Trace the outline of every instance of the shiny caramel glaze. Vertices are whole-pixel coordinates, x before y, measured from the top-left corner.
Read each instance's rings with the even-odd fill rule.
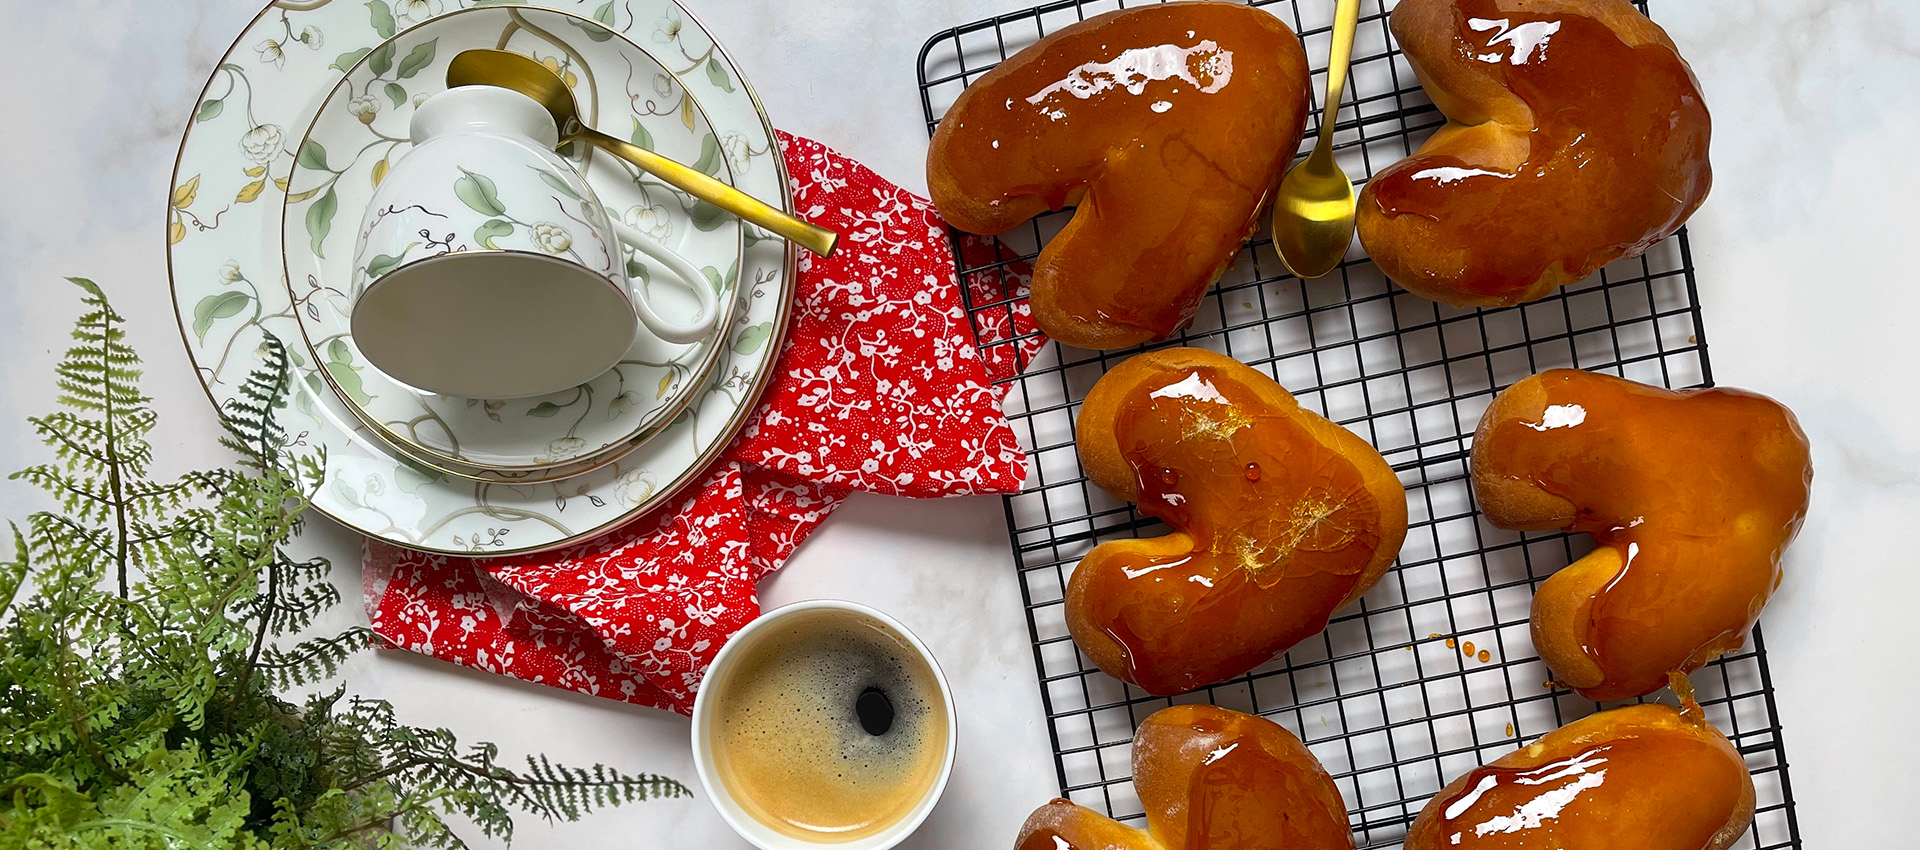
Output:
[[[1030,815],[1016,841],[1016,850],[1350,850],[1353,846],[1343,802],[1330,776],[1298,739],[1270,720],[1208,705],[1183,705],[1164,709],[1148,717],[1137,731],[1133,748],[1134,783],[1147,817],[1147,830],[1136,830],[1065,800],[1053,800]]]
[[[1736,841],[1752,819],[1755,795],[1743,758],[1723,735],[1704,722],[1663,705],[1651,704],[1604,711],[1555,730],[1532,744],[1459,777],[1432,798],[1413,824],[1404,846],[1410,850],[1722,850]]]
[[[1534,300],[1619,258],[1638,255],[1679,228],[1705,198],[1710,186],[1709,115],[1689,67],[1663,32],[1624,0],[1405,0],[1392,12],[1391,27],[1428,92],[1451,122],[1412,155],[1372,178],[1360,199],[1359,235],[1370,254],[1391,279],[1417,294],[1456,305],[1502,305]]]
[[[1562,528],[1594,535],[1596,551],[1552,576],[1536,593],[1532,621],[1537,649],[1558,678],[1594,700],[1616,700],[1649,693],[1666,684],[1669,671],[1688,672],[1740,645],[1781,578],[1780,556],[1804,520],[1812,471],[1807,441],[1790,410],[1765,396],[1727,388],[1673,392],[1602,374],[1555,369],[1527,378],[1497,396],[1480,423],[1473,448],[1472,473],[1479,504],[1492,524],[1511,529]]]
[[[1103,14],[1062,29],[1013,56],[972,83],[945,114],[928,151],[928,179],[932,199],[943,218],[963,231],[1000,234],[1044,211],[1078,205],[1070,223],[1048,243],[1035,264],[1031,300],[1035,320],[1045,332],[1064,343],[1089,348],[1122,348],[1169,334],[1192,317],[1209,283],[1218,278],[1256,224],[1265,199],[1299,146],[1306,114],[1308,71],[1300,41],[1275,15],[1237,3],[1208,1],[1146,6]]]
[[[1167,537],[1109,541],[1094,548],[1076,567],[1066,594],[1068,625],[1078,645],[1106,672],[1156,694],[1182,693],[1246,672],[1325,628],[1331,614],[1369,589],[1395,558],[1406,532],[1406,494],[1386,462],[1362,439],[1300,406],[1273,379],[1230,358],[1198,349],[1166,349],[1136,356],[1109,372],[1091,389],[1076,427],[1081,463],[1095,483],[1175,528]]]

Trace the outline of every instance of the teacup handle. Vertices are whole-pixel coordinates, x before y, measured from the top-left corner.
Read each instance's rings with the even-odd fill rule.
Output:
[[[707,278],[687,260],[622,222],[614,221],[614,228],[621,241],[666,265],[691,290],[699,305],[699,315],[687,323],[672,322],[658,315],[647,301],[644,293],[636,290],[631,293],[635,311],[644,325],[658,337],[671,343],[688,344],[700,341],[713,333],[720,320],[716,296]]]

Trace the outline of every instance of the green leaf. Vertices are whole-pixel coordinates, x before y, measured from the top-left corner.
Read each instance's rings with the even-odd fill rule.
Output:
[[[542,402],[526,412],[528,416],[542,418],[549,418],[554,416],[563,408],[551,402]]]
[[[495,184],[485,176],[460,167],[463,177],[456,179],[455,188],[456,196],[470,208],[485,215],[500,216],[505,214],[505,209],[499,200]]]
[[[473,237],[475,242],[489,249],[500,249],[492,240],[513,233],[515,229],[513,224],[499,219],[491,219],[479,226],[476,230]]]
[[[714,292],[717,294],[721,291],[725,280],[718,270],[711,266],[701,267],[701,272],[705,276]]]
[[[419,243],[409,243],[400,255],[377,255],[367,265],[367,275],[370,280],[380,277],[403,263],[406,252]]]
[[[363,406],[369,403],[372,399],[363,389],[360,375],[348,364],[331,361],[325,364],[325,368],[340,390],[355,403]]]
[[[714,134],[709,131],[702,140],[700,157],[692,167],[711,176],[718,176],[722,157],[718,141]]]
[[[197,338],[202,341],[214,320],[235,316],[246,308],[251,301],[251,296],[241,291],[227,291],[206,296],[197,303],[194,310],[193,328]]]
[[[397,76],[402,79],[410,78],[431,63],[434,59],[437,47],[437,38],[426,42],[414,48],[401,61],[397,70]]]
[[[393,37],[397,29],[395,20],[387,3],[382,0],[372,0],[365,5],[369,10],[372,25],[377,33],[384,39]],[[384,73],[383,70],[375,73]]]
[[[401,85],[396,82],[390,82],[385,85],[384,90],[395,108],[399,108],[406,102],[407,96],[407,92]]]
[[[653,136],[636,116],[633,120],[633,131],[631,135],[631,142],[638,147],[652,151],[654,144]]]
[[[348,72],[371,52],[373,48],[360,48],[360,49],[340,54],[330,67],[334,68],[343,72]]]
[[[356,403],[363,405],[371,401],[371,397],[364,391],[360,376],[352,364],[352,352],[343,339],[335,338],[327,347],[327,361],[323,366],[340,390]]]
[[[593,22],[572,18],[568,18],[569,22],[581,30],[586,37],[595,42],[605,42],[612,38],[613,34],[603,27]]]
[[[396,49],[395,42],[386,42],[373,50],[368,60],[368,67],[376,77],[383,76],[390,70]]]
[[[210,99],[203,102],[196,113],[195,122],[204,122],[212,119],[220,115],[224,107],[223,100]]]
[[[610,40],[613,36],[611,29],[614,23],[612,0],[608,1],[596,9],[593,17],[597,24],[577,19],[569,18],[570,22],[577,26],[590,39],[597,42],[604,42]]]
[[[322,243],[330,231],[333,217],[337,209],[337,197],[334,189],[330,186],[326,193],[309,208],[305,217],[305,225],[311,240],[311,248],[317,257],[325,258]]]
[[[437,471],[422,468],[402,458],[403,466],[396,468],[395,473],[395,483],[404,492],[411,494],[416,493],[427,484],[444,479],[444,474]]]
[[[695,228],[703,232],[710,232],[723,226],[729,217],[725,210],[705,200],[698,200],[689,213],[689,217]]]
[[[630,281],[647,282],[650,278],[650,272],[647,266],[636,257],[627,259],[625,266],[625,272]]]
[[[303,141],[296,157],[296,162],[300,167],[320,171],[330,171],[327,162],[327,153],[324,147],[318,142],[310,138]]]
[[[550,171],[535,168],[541,179],[548,185],[555,190],[574,200],[581,200],[580,196],[564,181]]]
[[[302,412],[310,416],[319,416],[314,406],[314,399],[323,397],[329,392],[317,371],[310,371],[305,374],[305,381],[310,391],[305,393],[298,393],[295,406]]]
[[[716,57],[710,57],[706,65],[706,74],[712,84],[726,92],[731,93],[735,91],[734,87],[727,72]]]
[[[723,288],[731,288],[737,280],[739,265],[739,260],[736,258],[730,265],[727,274],[725,275]]]
[[[358,492],[342,478],[336,476],[329,483],[329,488],[337,499],[346,504],[358,507],[366,507],[360,499]]]
[[[733,349],[736,354],[749,355],[757,351],[764,345],[771,335],[773,326],[771,322],[763,322],[743,329],[734,342]]]

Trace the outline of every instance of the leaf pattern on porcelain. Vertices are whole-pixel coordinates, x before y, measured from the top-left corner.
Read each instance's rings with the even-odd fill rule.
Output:
[[[469,157],[429,178],[449,184],[425,205],[377,204],[360,235],[343,226],[323,241],[328,253],[300,250],[314,200],[293,201],[317,186],[340,187],[339,202],[354,219],[386,188],[394,165],[415,147],[406,137],[416,106],[410,96],[437,93],[446,62],[468,47],[495,45],[505,33],[508,45],[571,77],[584,104],[589,91],[599,94],[592,110],[604,113],[626,108],[636,93],[686,103],[685,91],[669,76],[662,95],[649,76],[632,75],[637,84],[603,91],[586,57],[625,73],[630,65],[665,77],[665,69],[621,39],[597,44],[549,12],[495,10],[463,14],[390,41],[380,49],[405,57],[431,43],[433,58],[402,91],[377,107],[373,122],[354,109],[355,97],[375,96],[397,81],[397,65],[381,70],[373,50],[354,62],[321,108],[296,158],[285,226],[288,272],[302,327],[315,350],[346,339],[352,376],[365,390],[355,395],[338,379],[334,387],[359,405],[368,423],[425,461],[468,476],[563,466],[535,478],[566,476],[629,449],[640,435],[673,417],[722,355],[712,342],[682,347],[643,336],[614,370],[571,391],[477,407],[462,399],[419,393],[374,370],[350,343],[350,304],[371,280],[411,260],[456,250],[519,250],[564,256],[607,274],[619,268],[641,286],[651,277],[651,261],[633,251],[618,258],[606,256],[603,211],[526,150],[525,162],[481,165]],[[737,221],[709,231],[689,217],[692,199],[651,180],[641,183],[588,163],[589,180],[605,203],[655,210],[654,232],[683,230],[675,247],[698,264],[737,265],[742,248]],[[675,112],[631,116],[663,155],[691,157],[711,147],[712,128],[698,108],[694,129],[687,128]],[[397,252],[355,258],[350,276],[339,257],[353,250],[357,234],[369,244],[400,246]],[[335,150],[360,150],[351,164],[326,161]],[[477,214],[487,218],[474,226],[448,224]],[[368,228],[390,229],[407,237],[384,236]],[[330,367],[321,377],[338,378],[344,370]],[[533,34],[536,29],[560,39],[553,43]],[[460,144],[447,137],[427,144]]]
[[[297,305],[281,275],[279,206],[324,195],[288,190],[299,138],[331,89],[359,61],[387,76],[374,93],[376,118],[420,99],[431,72],[397,79],[401,54],[385,41],[403,28],[388,0],[322,2],[307,9],[264,8],[219,61],[188,121],[171,184],[166,228],[175,307],[195,370],[216,406],[232,403],[266,333],[293,342],[302,334]],[[593,536],[659,504],[693,481],[741,424],[762,387],[778,344],[762,344],[746,355],[722,345],[710,377],[695,382],[695,399],[638,449],[603,467],[564,481],[479,483],[459,480],[397,456],[362,428],[318,374],[321,365],[295,342],[296,390],[286,418],[289,451],[305,455],[325,454],[329,479],[313,500],[317,510],[360,532],[402,545],[441,552],[505,553],[553,548]],[[529,0],[524,7],[490,7],[486,0],[442,0],[440,18],[481,8],[520,11],[525,18],[538,7],[569,16],[568,25],[542,31],[589,34],[585,21],[599,20],[614,31],[592,45],[639,42],[666,67],[666,81],[637,73],[627,80],[619,114],[601,110],[601,98],[581,98],[588,120],[604,128],[654,116],[692,128],[697,98],[720,135],[733,130],[753,141],[736,185],[777,206],[789,206],[783,165],[774,153],[773,134],[748,86],[692,16],[670,0]],[[738,281],[729,343],[745,328],[771,322],[777,339],[792,298],[791,257],[784,244],[745,226],[738,271],[729,275]],[[681,202],[647,178],[623,173],[632,189],[625,197],[600,189],[603,200],[616,210]],[[583,64],[550,43],[534,51],[577,73]],[[253,47],[271,38],[281,45],[278,61],[269,61]],[[618,165],[586,162],[587,175]],[[675,22],[671,34],[658,29],[661,21]],[[619,66],[604,76],[617,79],[627,72]],[[298,40],[311,27],[313,42]]]

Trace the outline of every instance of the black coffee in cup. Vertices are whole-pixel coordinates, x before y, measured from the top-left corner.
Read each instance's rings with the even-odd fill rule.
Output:
[[[947,709],[932,669],[905,639],[880,622],[852,611],[821,610],[801,613],[752,635],[719,681],[706,682],[715,706],[712,733],[713,761],[728,791],[752,817],[783,834],[814,842],[850,841],[876,834],[910,815],[939,777],[949,737]]]

